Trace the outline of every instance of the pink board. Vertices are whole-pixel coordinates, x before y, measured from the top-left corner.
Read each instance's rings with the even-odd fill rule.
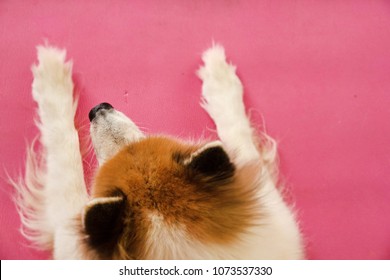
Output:
[[[228,56],[238,67],[238,72],[245,86],[245,101],[255,126],[260,127],[265,123],[268,131],[279,143],[281,174],[288,190],[289,199],[295,202],[307,246],[307,257],[311,259],[390,259],[390,5],[389,1],[197,1],[38,1],[20,1],[2,0],[0,4],[0,92],[1,107],[0,132],[0,259],[36,259],[47,258],[49,254],[31,249],[19,232],[20,221],[11,198],[12,188],[5,182],[6,172],[15,176],[23,167],[26,140],[31,141],[38,132],[34,126],[35,106],[30,93],[32,78],[30,66],[36,59],[35,46],[43,43],[45,38],[52,44],[66,48],[74,63],[74,76],[80,96],[78,122],[88,127],[87,115],[90,108],[103,101],[109,102],[128,115],[149,133],[167,133],[185,138],[214,137],[212,121],[199,106],[201,83],[194,74],[201,62],[200,55],[214,40],[224,45]]]

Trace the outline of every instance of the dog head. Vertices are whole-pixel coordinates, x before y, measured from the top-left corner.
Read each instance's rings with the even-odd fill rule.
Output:
[[[253,168],[244,168],[237,170],[220,142],[196,144],[183,142],[172,138],[145,136],[131,120],[107,103],[102,103],[91,110],[89,115],[91,122],[91,137],[100,166],[92,189],[92,198],[85,208],[81,218],[82,232],[85,236],[85,246],[87,253],[96,258],[107,259],[142,259],[191,258],[199,256],[198,251],[214,246],[224,246],[237,240],[252,224],[258,214],[258,208],[253,180]],[[209,254],[210,259],[216,257]]]

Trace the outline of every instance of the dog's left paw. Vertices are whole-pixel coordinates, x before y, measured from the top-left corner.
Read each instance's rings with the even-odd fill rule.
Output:
[[[32,87],[34,99],[39,103],[44,98],[48,99],[57,98],[53,95],[59,96],[60,94],[66,98],[72,98],[73,89],[72,74],[72,61],[65,62],[66,51],[50,46],[37,46],[38,58],[38,65],[33,65],[32,68],[34,79]]]

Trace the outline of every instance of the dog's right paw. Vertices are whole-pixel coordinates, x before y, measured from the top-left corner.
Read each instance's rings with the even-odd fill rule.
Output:
[[[198,75],[203,81],[209,78],[221,78],[226,75],[229,67],[226,62],[226,58],[224,48],[220,45],[214,45],[205,51],[202,56],[202,61],[204,62],[204,66],[200,67],[197,73]]]
[[[72,61],[65,62],[66,55],[66,51],[50,46],[37,46],[38,64],[32,66],[32,70],[34,78],[32,86],[34,99],[39,102],[48,95],[68,95],[73,93],[72,70]]]
[[[197,73],[199,77],[203,82],[202,91],[203,105],[210,104],[208,105],[215,106],[211,103],[232,102],[239,102],[242,100],[243,90],[241,82],[236,74],[236,67],[233,65],[227,62],[224,49],[221,45],[216,44],[204,52],[202,58],[204,65],[200,67]]]
[[[227,62],[224,49],[221,45],[215,44],[210,48],[203,53],[202,58],[204,65],[199,69],[197,73],[199,77],[204,83],[211,84],[216,88],[223,90],[227,90],[236,87],[241,87],[241,83],[239,79],[236,74],[236,67],[233,65]]]
[[[197,73],[200,78],[203,82],[202,87],[202,95],[201,106],[206,110],[216,123],[223,123],[227,120],[226,116],[234,114],[241,116],[244,114],[243,95],[243,87],[240,80],[236,74],[236,67],[233,65],[227,62],[223,46],[216,44],[204,52],[202,58],[204,65],[200,67]]]

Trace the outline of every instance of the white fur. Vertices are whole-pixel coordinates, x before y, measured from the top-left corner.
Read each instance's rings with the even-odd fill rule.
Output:
[[[41,133],[40,141],[42,145],[42,162],[41,166],[35,166],[33,153],[28,159],[25,179],[26,187],[19,183],[20,197],[20,209],[35,214],[23,214],[28,219],[22,219],[23,224],[32,240],[39,245],[43,244],[47,245],[51,244],[54,248],[54,258],[64,259],[69,258],[80,258],[78,236],[72,223],[75,216],[79,214],[87,200],[87,193],[83,173],[78,134],[74,125],[74,117],[77,105],[73,99],[72,62],[65,62],[65,51],[46,46],[38,46],[38,65],[33,65],[32,70],[34,78],[32,86],[33,99],[38,103],[39,128]],[[33,197],[32,201],[28,203],[28,197]]]
[[[235,67],[227,63],[224,50],[221,46],[215,45],[203,54],[204,66],[199,69],[198,74],[203,81],[202,92],[202,105],[215,122],[220,139],[236,165],[240,167],[252,162],[260,163],[259,177],[252,180],[258,188],[257,197],[264,210],[264,214],[258,222],[260,226],[255,226],[242,235],[239,242],[226,246],[209,245],[190,238],[184,226],[168,226],[159,214],[150,214],[149,218],[152,226],[148,233],[145,258],[212,259],[290,259],[303,258],[303,249],[299,231],[292,212],[284,202],[275,186],[274,172],[275,168],[276,146],[274,141],[264,134],[262,147],[258,148],[253,138],[253,132],[245,112],[243,101],[243,87],[235,72]],[[32,69],[34,76],[33,87],[33,96],[38,105],[39,125],[43,149],[41,158],[30,152],[28,157],[25,180],[14,183],[20,193],[17,199],[25,234],[31,240],[41,247],[54,247],[54,259],[71,259],[84,258],[80,249],[80,240],[73,223],[74,218],[82,213],[84,206],[113,201],[102,198],[89,202],[84,182],[78,135],[74,125],[74,119],[76,104],[73,98],[73,85],[71,77],[72,64],[65,61],[65,51],[42,45],[38,50],[38,65],[34,65]],[[111,157],[122,147],[128,143],[142,139],[144,135],[132,121],[120,112],[112,109],[104,114],[99,114],[91,123],[91,136],[98,159],[101,164]],[[221,145],[218,141],[209,145]]]
[[[243,87],[235,72],[235,66],[227,63],[223,47],[215,45],[203,54],[204,66],[199,69],[198,74],[203,82],[202,91],[203,101],[202,105],[215,122],[218,134],[224,145],[233,156],[234,161],[237,166],[242,166],[253,161],[261,161],[264,168],[258,171],[261,175],[258,185],[258,196],[266,214],[259,222],[263,225],[251,229],[253,234],[245,237],[245,243],[241,248],[246,248],[244,256],[248,258],[288,259],[303,258],[303,253],[301,237],[292,212],[284,202],[275,186],[275,181],[273,177],[273,164],[275,153],[274,141],[267,141],[270,143],[269,152],[259,153],[253,138],[253,132],[245,112],[243,101]]]
[[[100,165],[117,153],[121,148],[127,144],[137,141],[145,137],[139,128],[126,116],[122,113],[114,109],[110,109],[103,114],[98,113],[91,123],[90,132],[93,145],[95,149],[96,156]]]
[[[221,246],[209,244],[204,244],[197,240],[193,239],[184,226],[179,224],[171,225],[167,224],[162,216],[156,213],[154,213],[149,215],[151,226],[148,231],[146,246],[146,254],[145,259],[178,259],[185,260],[189,259],[198,260],[206,259],[210,260],[225,259],[235,259],[242,258],[243,254],[235,254],[237,250],[240,251],[239,244],[237,244],[228,248]]]
[[[202,90],[202,106],[209,114],[216,124],[218,135],[221,140],[229,152],[236,157],[236,163],[240,167],[249,161],[260,157],[259,153],[252,139],[253,133],[248,119],[245,115],[245,108],[243,102],[243,87],[240,80],[235,73],[235,66],[227,63],[226,60],[223,46],[215,45],[203,53],[204,66],[199,69],[198,74],[203,81]]]
[[[44,218],[45,212],[45,204],[44,206],[45,195],[43,187],[44,181],[43,159],[34,151],[35,141],[34,139],[32,146],[27,151],[26,169],[25,172],[24,180],[21,178],[17,181],[10,179],[10,183],[15,187],[16,191],[15,201],[17,205],[18,212],[22,222],[21,231],[23,236],[39,248],[46,249],[50,249],[53,242],[53,236],[52,232],[48,230],[47,222]]]

